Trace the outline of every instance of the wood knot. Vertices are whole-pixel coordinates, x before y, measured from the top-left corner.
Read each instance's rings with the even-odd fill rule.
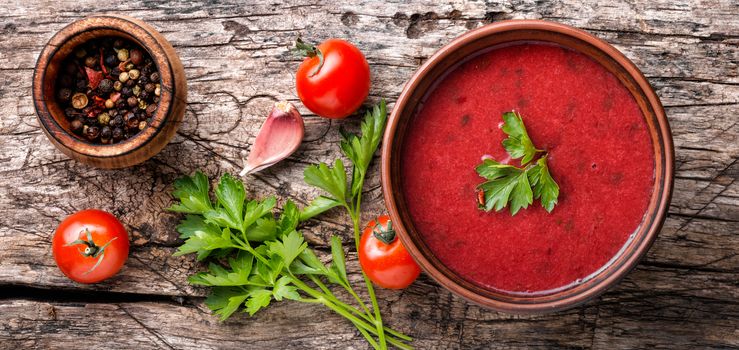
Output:
[[[409,20],[409,24],[406,30],[406,34],[408,38],[415,39],[419,38],[423,34],[436,28],[437,21],[440,17],[434,12],[428,12],[424,14],[418,14],[418,13],[411,15]]]
[[[354,13],[350,11],[344,13],[341,17],[341,21],[345,26],[350,27],[354,26],[359,20],[358,16]]]

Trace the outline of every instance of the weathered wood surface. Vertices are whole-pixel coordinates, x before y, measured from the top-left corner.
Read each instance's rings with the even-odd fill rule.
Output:
[[[545,316],[521,317],[486,311],[455,297],[425,277],[403,292],[380,291],[386,322],[415,337],[418,348],[496,348],[559,347],[600,349],[623,348],[739,348],[739,121],[739,3],[731,0],[690,1],[684,0],[629,2],[518,0],[497,3],[424,1],[410,4],[362,1],[330,2],[283,1],[244,5],[203,2],[173,4],[145,1],[111,2],[77,1],[32,3],[18,0],[0,4],[0,247],[0,343],[2,348],[72,348],[81,344],[110,348],[367,348],[364,339],[343,319],[315,306],[284,302],[252,318],[238,316],[221,325],[202,305],[204,290],[188,286],[185,278],[201,267],[190,258],[170,256],[179,242],[173,229],[178,217],[162,210],[170,204],[169,191],[174,178],[201,168],[212,176],[237,169],[272,101],[279,99],[297,100],[292,81],[298,60],[287,49],[298,34],[315,41],[340,36],[357,44],[367,55],[374,76],[370,100],[394,99],[417,66],[443,44],[465,31],[493,21],[514,18],[537,18],[558,21],[588,30],[619,48],[645,72],[664,103],[675,137],[677,178],[669,216],[647,259],[616,288],[592,302],[569,311]],[[113,11],[145,19],[161,31],[176,47],[185,66],[190,91],[186,120],[177,137],[162,153],[141,166],[115,171],[93,169],[65,158],[45,138],[37,125],[30,96],[32,68],[45,42],[64,25],[88,13]],[[132,234],[131,257],[120,275],[105,283],[85,287],[68,281],[55,267],[48,242],[58,221],[76,210],[92,207],[107,209],[120,217]],[[313,116],[300,107],[306,118],[306,142],[285,162],[247,180],[251,196],[274,194],[303,203],[316,194],[300,180],[305,164],[337,156],[338,124],[356,126],[356,120],[333,122]],[[336,213],[310,224],[304,232],[315,245],[324,246],[331,233],[351,237],[346,218]],[[378,171],[373,171],[368,186],[366,216],[382,211]]]

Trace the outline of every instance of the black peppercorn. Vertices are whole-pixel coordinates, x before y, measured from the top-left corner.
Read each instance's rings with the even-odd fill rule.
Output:
[[[71,90],[67,88],[64,88],[60,89],[57,95],[58,100],[63,103],[69,102],[71,98],[72,94]]]
[[[104,139],[110,139],[112,135],[112,130],[110,127],[106,126],[104,126],[103,128],[102,126],[100,133],[100,137]]]
[[[142,76],[138,79],[138,83],[143,85],[149,83],[149,80],[147,76],[142,72]]]
[[[91,141],[96,139],[99,135],[100,132],[100,128],[96,126],[90,126],[85,129],[84,134],[84,135],[87,139]]]
[[[83,126],[83,122],[77,118],[70,123],[70,126],[73,132],[79,133],[82,130]]]
[[[119,39],[116,39],[113,43],[113,47],[117,49],[122,48],[124,44],[123,40]]]
[[[146,115],[150,116],[154,114],[157,108],[158,107],[154,104],[152,104],[147,107],[145,112],[146,114]]]
[[[127,80],[124,84],[125,86],[132,87],[136,84],[136,81],[132,80],[128,79],[130,80]]]
[[[77,65],[73,63],[70,63],[65,66],[65,72],[70,75],[76,75],[76,73],[78,73]]]
[[[105,79],[101,80],[98,86],[98,88],[101,92],[106,93],[110,93],[113,89],[113,81],[109,79]]]
[[[119,127],[117,127],[112,130],[112,138],[117,141],[118,140],[122,139],[124,135],[123,130]]]
[[[105,64],[112,67],[112,66],[116,66],[118,63],[117,57],[114,55],[107,55],[105,59]]]
[[[119,127],[123,125],[123,117],[120,115],[118,115],[114,117],[110,120],[109,125],[114,128]]]
[[[67,88],[72,87],[73,83],[74,83],[72,77],[69,75],[66,74],[62,76],[59,81],[61,86]]]
[[[132,95],[132,89],[129,87],[123,87],[121,90],[121,95],[126,98]]]
[[[87,81],[83,79],[79,80],[77,80],[75,86],[77,90],[82,91],[86,89],[87,85]]]
[[[128,128],[136,128],[138,125],[139,120],[138,119],[133,112],[129,112],[124,116],[125,123]]]
[[[117,78],[119,77],[121,73],[120,69],[116,66],[115,68],[111,69],[110,74],[113,77]]]
[[[144,90],[149,93],[153,93],[155,89],[155,85],[151,83],[149,83],[144,85]]]
[[[151,74],[149,78],[151,82],[158,82],[160,78],[160,77],[158,72],[155,72]]]
[[[140,92],[139,97],[142,100],[148,100],[150,98],[151,94],[152,93],[149,93],[144,90]]]
[[[138,104],[138,99],[135,97],[132,96],[127,99],[127,103],[129,107],[136,107]]]

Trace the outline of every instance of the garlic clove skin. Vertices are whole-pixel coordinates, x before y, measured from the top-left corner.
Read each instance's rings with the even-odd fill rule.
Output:
[[[286,158],[296,151],[300,145],[304,136],[304,123],[302,117],[293,104],[286,101],[276,102],[261,128],[258,134],[247,158],[245,166],[239,175],[242,176],[262,170]]]

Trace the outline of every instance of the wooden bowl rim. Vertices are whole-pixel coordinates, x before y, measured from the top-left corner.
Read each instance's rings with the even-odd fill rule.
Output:
[[[674,171],[674,151],[670,127],[660,100],[643,74],[626,56],[605,41],[586,32],[563,24],[540,20],[511,20],[498,22],[464,33],[440,49],[420,67],[406,84],[393,108],[383,140],[381,175],[384,199],[390,216],[402,242],[424,271],[444,287],[454,293],[481,306],[499,311],[521,314],[533,314],[551,312],[571,308],[594,298],[615,284],[637,265],[656,238],[664,222],[672,194]],[[655,187],[642,223],[635,233],[643,232],[638,241],[627,242],[614,259],[618,260],[597,273],[598,281],[573,287],[542,296],[523,297],[506,295],[489,290],[483,295],[478,293],[483,287],[469,287],[473,284],[454,273],[442,264],[431,261],[407,231],[407,227],[401,220],[396,194],[400,192],[400,187],[395,188],[392,177],[392,162],[395,148],[393,144],[400,119],[414,113],[417,103],[411,100],[414,91],[432,69],[445,60],[456,50],[485,37],[511,31],[549,32],[579,40],[591,46],[618,65],[635,81],[651,113],[647,113],[641,108],[645,119],[657,119],[653,130],[647,122],[655,152]],[[405,111],[409,103],[414,110]],[[530,40],[542,41],[539,37]]]
[[[32,86],[34,105],[39,123],[47,136],[52,139],[55,146],[67,148],[71,152],[95,158],[115,158],[127,155],[137,151],[155,139],[165,128],[169,121],[172,109],[176,99],[175,73],[164,46],[171,44],[162,42],[156,35],[156,29],[141,20],[129,16],[114,14],[94,14],[73,22],[63,28],[51,37],[40,54],[35,65]],[[48,107],[46,101],[55,97],[47,98],[42,85],[47,79],[46,75],[51,62],[64,43],[80,35],[101,30],[107,30],[121,33],[123,38],[130,40],[127,36],[131,37],[136,44],[147,51],[161,75],[160,81],[162,92],[159,104],[149,127],[138,133],[125,141],[113,144],[97,144],[89,142],[75,135],[68,132],[59,123]],[[144,45],[145,38],[156,46]],[[101,19],[108,21],[105,25],[97,23]],[[172,82],[165,88],[165,79]]]

